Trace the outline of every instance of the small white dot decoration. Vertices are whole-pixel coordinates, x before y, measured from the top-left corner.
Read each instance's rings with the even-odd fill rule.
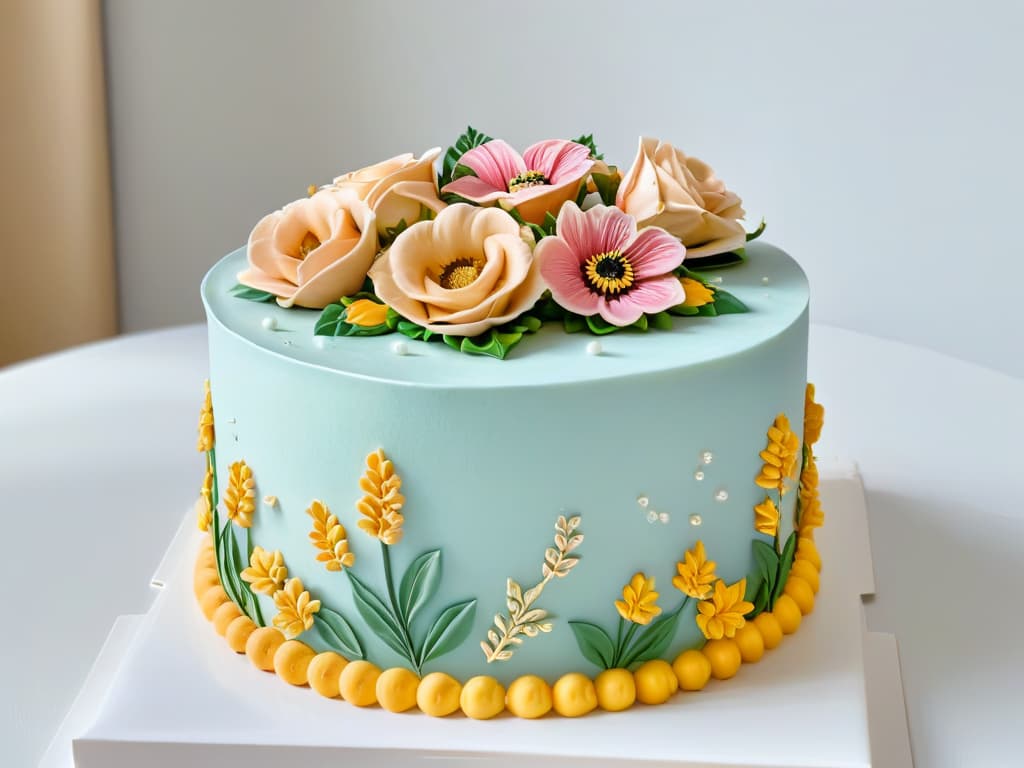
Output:
[[[407,356],[409,353],[409,349],[407,343],[403,341],[395,341],[391,347],[392,351],[395,355],[402,356]]]
[[[657,522],[658,518],[658,513],[653,510],[649,510],[646,516],[649,523],[653,523]]]
[[[637,499],[637,503],[640,507],[645,508],[649,506],[649,497],[641,495]]]
[[[714,284],[720,284],[723,282],[723,278],[720,276],[716,276],[709,279],[708,282]]]
[[[277,330],[278,324],[276,318],[271,316],[267,316],[262,319],[261,324],[262,328],[269,331]]]
[[[697,469],[694,473],[694,479],[699,482],[705,480],[705,473],[701,470]]]
[[[719,502],[724,502],[728,500],[729,496],[728,491],[724,489],[720,489],[714,494],[714,499]]]
[[[600,356],[603,352],[603,347],[600,341],[594,340],[588,343],[586,347],[586,354],[593,356]]]
[[[761,279],[762,284],[766,285],[770,283],[770,278],[767,276],[763,276]]]
[[[703,464],[708,465],[712,463],[714,457],[711,451],[704,451],[701,455],[701,460]]]
[[[263,497],[263,502],[267,505],[271,507],[275,507],[278,502],[278,498],[274,495],[267,495]]]
[[[693,514],[689,516],[689,521],[692,526],[700,526],[702,523],[702,519],[701,515],[697,514]]]
[[[661,512],[658,516],[659,521],[663,524],[669,523],[670,519],[670,515],[666,512]]]

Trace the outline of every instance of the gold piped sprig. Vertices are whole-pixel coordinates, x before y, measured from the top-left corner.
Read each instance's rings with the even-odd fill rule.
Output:
[[[340,571],[346,567],[351,567],[355,562],[355,554],[350,552],[345,529],[338,519],[322,501],[314,500],[306,511],[313,520],[313,528],[309,535],[312,545],[319,551],[316,557],[317,561],[323,563],[328,571]]]
[[[512,656],[516,646],[521,645],[524,639],[550,632],[553,627],[546,610],[534,606],[547,584],[554,578],[564,578],[579,561],[579,557],[570,554],[582,543],[584,536],[579,531],[581,516],[569,518],[560,515],[555,526],[554,547],[547,548],[542,566],[542,580],[524,592],[520,584],[510,577],[507,581],[506,602],[509,612],[507,616],[499,613],[494,617],[494,628],[488,631],[487,640],[480,643],[488,663],[509,660]]]

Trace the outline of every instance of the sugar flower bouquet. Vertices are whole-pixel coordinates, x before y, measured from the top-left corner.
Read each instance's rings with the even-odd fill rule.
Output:
[[[418,157],[403,154],[342,176],[261,219],[248,238],[248,265],[233,292],[239,298],[321,310],[315,333],[330,336],[367,336],[396,333],[422,341],[439,340],[459,351],[504,359],[522,338],[549,322],[559,322],[566,332],[605,334],[628,328],[640,331],[671,328],[674,316],[710,316],[747,311],[737,298],[710,284],[699,271],[741,263],[746,242],[762,234],[764,222],[751,234],[744,229],[741,199],[716,177],[710,166],[663,141],[641,137],[635,160],[625,173],[605,162],[590,135],[573,140],[549,139],[519,151],[470,127],[443,155],[438,147]]]

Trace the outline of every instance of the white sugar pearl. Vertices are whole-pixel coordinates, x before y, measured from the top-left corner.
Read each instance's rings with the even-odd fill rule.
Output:
[[[705,480],[705,473],[701,470],[696,470],[694,473],[694,479],[699,482]]]
[[[403,341],[397,341],[392,344],[391,348],[393,353],[399,356],[405,356],[409,354],[409,349],[407,343]]]
[[[640,507],[645,508],[649,506],[649,498],[646,496],[641,496],[637,498],[637,502]]]
[[[596,356],[601,355],[603,351],[603,347],[600,341],[594,340],[588,343],[586,349],[587,354],[592,356]]]
[[[729,496],[728,491],[724,489],[719,489],[714,496],[715,500],[719,502],[724,502],[728,500]]]
[[[276,330],[278,326],[277,319],[271,316],[267,316],[262,319],[261,324],[263,329],[270,331]]]
[[[666,512],[659,513],[659,519],[662,524],[667,524],[670,520],[670,514]]]
[[[766,285],[770,283],[770,278],[767,276],[763,276],[761,279],[762,284]]]
[[[714,457],[711,451],[704,451],[701,456],[701,459],[704,465],[709,465],[712,463]]]
[[[658,518],[658,514],[655,510],[651,510],[647,512],[646,518],[649,523],[653,523],[657,522]]]
[[[700,526],[702,523],[702,519],[701,515],[697,514],[693,514],[689,516],[689,521],[692,526]]]

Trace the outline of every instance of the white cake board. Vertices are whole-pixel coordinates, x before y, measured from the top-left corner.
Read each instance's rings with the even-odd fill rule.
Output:
[[[623,713],[595,713],[575,721],[552,715],[536,722],[506,716],[480,723],[458,715],[436,720],[417,712],[398,715],[324,699],[308,689],[291,687],[273,675],[255,670],[245,656],[233,654],[198,610],[192,591],[192,568],[199,539],[190,513],[152,581],[162,589],[149,612],[143,617],[126,617],[117,623],[84,689],[41,764],[43,768],[71,768],[71,746],[75,768],[179,768],[183,765],[258,768],[319,768],[324,765],[389,767],[457,765],[461,768],[517,766],[658,767],[677,766],[775,768],[862,766],[902,768],[912,765],[895,638],[865,630],[861,596],[874,593],[865,503],[860,479],[851,465],[823,465],[821,490],[828,519],[816,538],[825,564],[816,608],[793,636],[755,665],[744,665],[732,681],[711,681],[703,692],[678,695],[657,708],[638,705]]]

